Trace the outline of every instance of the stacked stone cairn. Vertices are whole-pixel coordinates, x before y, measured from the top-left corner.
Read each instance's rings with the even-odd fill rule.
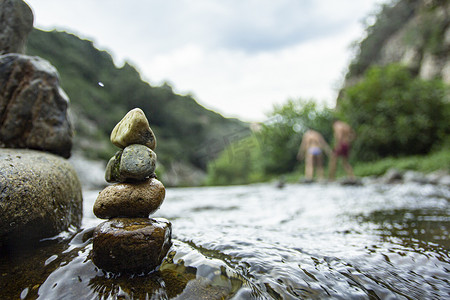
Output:
[[[143,110],[136,108],[126,114],[124,118],[116,125],[111,134],[111,142],[121,149],[110,160],[107,164],[105,178],[108,183],[115,183],[107,187],[100,192],[94,204],[93,210],[95,215],[99,218],[108,220],[98,225],[94,231],[92,260],[99,268],[116,273],[148,273],[158,268],[171,246],[171,225],[168,220],[161,218],[149,218],[161,205],[165,196],[165,189],[162,183],[155,177],[156,155],[154,151],[156,144],[156,139]]]

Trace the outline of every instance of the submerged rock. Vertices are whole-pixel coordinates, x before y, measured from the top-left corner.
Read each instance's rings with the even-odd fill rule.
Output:
[[[114,128],[111,134],[111,142],[115,145],[120,148],[124,148],[129,145],[134,144],[141,144],[146,146],[155,151],[156,145],[156,139],[154,134],[150,127],[147,119],[143,111],[139,108],[135,108],[127,113],[124,117]]]
[[[152,178],[146,181],[138,183],[119,183],[107,187],[101,191],[94,204],[93,212],[99,218],[106,219],[116,217],[147,217],[161,206],[165,197],[165,189],[162,183],[158,179]]]
[[[173,245],[164,259],[160,267],[156,271],[138,276],[134,274],[110,274],[98,268],[92,261],[93,234],[94,228],[88,228],[73,235],[63,236],[58,239],[41,242],[38,249],[23,249],[8,256],[2,256],[0,260],[0,299],[63,299],[67,300],[92,299],[230,299],[237,293],[245,292],[249,287],[256,288],[223,261],[207,256],[186,243],[172,239]],[[241,297],[246,300],[252,297]]]
[[[0,147],[13,148],[27,148],[47,151],[66,158],[70,157],[72,142],[72,128],[68,118],[67,110],[69,99],[59,85],[59,76],[55,68],[48,62],[40,58],[17,54],[7,54],[0,57]]]
[[[21,149],[0,149],[0,246],[11,248],[38,241],[39,239],[51,237],[67,229],[71,226],[80,226],[82,215],[82,197],[81,186],[75,171],[68,161],[60,157],[45,152]]]
[[[33,27],[33,14],[29,6],[23,0],[4,0],[0,2],[0,54],[9,53],[24,53],[27,36],[31,31]]]
[[[116,153],[114,157],[110,159],[106,168],[105,179],[108,182],[120,182],[141,181],[145,180],[155,172],[157,155],[150,149],[146,146],[138,144],[133,144]]]
[[[156,219],[138,218],[116,218],[104,222],[97,226],[94,232],[93,241],[93,262],[99,267],[114,272],[137,273],[154,271],[162,262],[172,244],[171,239],[171,222],[161,218]]]

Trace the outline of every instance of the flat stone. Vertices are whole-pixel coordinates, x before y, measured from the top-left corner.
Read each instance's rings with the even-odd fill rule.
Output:
[[[160,218],[156,219],[138,218],[116,218],[104,222],[98,225],[94,231],[93,242],[92,260],[98,267],[107,271],[118,273],[146,273],[155,270],[161,263],[166,255],[172,244],[171,239],[171,224],[168,220]]]
[[[153,175],[156,167],[157,156],[151,149],[146,146],[138,144],[134,144],[124,148],[123,150],[118,151],[114,157],[110,159],[107,165],[105,175],[105,180],[108,182],[133,182],[146,180]]]
[[[146,146],[155,151],[156,145],[156,138],[143,111],[139,108],[135,108],[127,113],[124,117],[114,128],[110,136],[111,142],[115,145],[120,148],[124,148],[132,144],[141,144]]]
[[[152,178],[146,181],[138,183],[118,183],[107,187],[100,192],[94,204],[93,211],[98,218],[107,219],[117,217],[147,217],[158,209],[161,205],[165,197],[165,189],[162,183],[158,179]]]
[[[24,53],[26,43],[28,34],[30,33],[33,27],[33,13],[29,6],[23,0],[2,0],[0,3],[0,54],[9,53]]]
[[[39,239],[51,237],[73,226],[80,227],[82,214],[82,195],[80,182],[72,165],[65,159],[45,152],[21,149],[0,149],[0,246],[11,248],[24,245],[38,241]]]
[[[11,148],[27,148],[47,151],[66,158],[70,157],[72,142],[72,130],[67,111],[69,100],[59,84],[59,76],[55,68],[48,62],[38,57],[34,57],[18,54],[8,54],[0,56],[0,147]]]

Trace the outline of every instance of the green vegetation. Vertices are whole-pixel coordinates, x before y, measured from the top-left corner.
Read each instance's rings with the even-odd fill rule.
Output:
[[[333,114],[329,108],[320,107],[312,100],[307,101],[299,99],[300,100],[289,100],[285,105],[275,106],[268,120],[264,123],[249,136],[231,143],[221,154],[217,159],[208,164],[208,184],[213,185],[240,184],[249,183],[268,180],[293,171],[299,167],[296,157],[303,133],[310,128],[322,133],[329,142],[332,136],[331,126]]]
[[[91,41],[81,40],[75,36],[61,32],[43,32],[35,29],[29,37],[28,54],[41,56],[56,66],[61,76],[62,86],[70,97],[76,131],[75,146],[87,156],[108,159],[115,151],[108,141],[110,130],[127,111],[135,107],[141,107],[149,118],[152,127],[158,138],[158,158],[162,163],[161,170],[175,162],[182,162],[208,171],[207,184],[212,185],[242,184],[265,181],[282,177],[287,181],[297,181],[303,174],[304,162],[297,162],[296,157],[303,133],[309,128],[321,132],[328,143],[332,144],[332,120],[336,117],[349,123],[356,130],[357,138],[353,144],[350,161],[357,176],[380,175],[391,168],[429,172],[437,169],[448,168],[450,152],[450,114],[449,87],[439,80],[426,81],[417,78],[418,66],[405,67],[397,64],[377,66],[382,59],[383,46],[395,34],[407,27],[404,43],[418,50],[420,55],[431,53],[440,59],[445,58],[448,52],[443,43],[443,35],[448,25],[448,18],[435,19],[432,11],[447,3],[443,0],[432,0],[425,6],[421,0],[396,0],[383,6],[376,16],[376,22],[366,27],[367,35],[357,46],[357,54],[350,66],[346,77],[359,82],[342,90],[335,111],[318,105],[314,100],[288,100],[284,105],[275,106],[267,121],[250,130],[247,125],[237,120],[227,119],[202,107],[189,95],[176,95],[169,84],[155,87],[143,81],[135,68],[127,63],[118,69],[107,52],[97,50]],[[344,175],[342,169],[338,167],[338,176]],[[419,14],[418,22],[410,22]]]
[[[84,155],[93,158],[109,159],[116,150],[109,141],[109,134],[117,122],[131,109],[138,107],[145,112],[158,139],[158,160],[167,167],[174,161],[185,163],[205,170],[207,162],[226,146],[222,138],[237,131],[246,130],[247,125],[236,119],[228,119],[199,105],[190,95],[179,95],[174,93],[170,85],[166,84],[155,87],[142,80],[138,71],[128,63],[119,68],[115,66],[112,58],[107,52],[96,49],[91,41],[81,39],[71,34],[56,31],[46,32],[34,29],[28,38],[27,54],[40,56],[49,61],[57,68],[61,78],[61,84],[71,100],[71,107],[75,128],[75,150],[83,151]],[[206,145],[214,144],[215,148],[206,150]]]
[[[395,64],[384,67],[373,66],[368,70],[362,81],[351,87],[345,89],[339,103],[338,110],[339,115],[355,129],[358,137],[353,145],[353,149],[356,159],[362,161],[374,160],[390,156],[398,157],[399,156],[424,154],[434,147],[440,148],[450,133],[450,103],[444,99],[448,88],[439,80],[426,81],[413,77],[407,68]]]
[[[419,155],[396,158],[390,157],[378,160],[374,162],[358,162],[355,166],[354,171],[356,176],[381,176],[388,170],[392,168],[405,171],[410,170],[426,173],[438,170],[444,170],[448,172],[450,171],[450,146],[426,155]]]
[[[384,67],[373,67],[369,69],[363,79],[357,84],[344,90],[340,104],[336,110],[332,110],[317,106],[314,101],[290,100],[282,106],[275,107],[268,121],[250,136],[230,144],[220,156],[208,166],[208,184],[217,185],[249,183],[277,178],[284,174],[286,181],[297,181],[303,172],[303,162],[296,161],[296,155],[304,132],[310,128],[321,132],[328,143],[332,143],[332,121],[335,116],[348,122],[356,131],[357,137],[352,147],[351,163],[355,168],[355,174],[359,176],[380,175],[390,168],[407,169],[429,172],[449,165],[450,103],[446,99],[448,88],[440,80],[426,81],[413,77],[407,68],[394,64]],[[344,175],[342,171],[338,175]]]

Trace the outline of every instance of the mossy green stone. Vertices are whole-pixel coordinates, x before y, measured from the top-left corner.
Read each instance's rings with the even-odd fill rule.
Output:
[[[121,121],[116,125],[112,131],[110,138],[113,144],[120,148],[124,148],[130,145],[135,144],[141,144],[146,146],[153,150],[156,148],[156,139],[154,134],[149,125],[149,123],[143,111],[139,108],[135,108],[127,113]]]
[[[111,158],[107,165],[105,175],[105,180],[110,183],[119,182],[133,182],[144,181],[153,176],[156,166],[156,162],[157,158],[156,153],[146,146],[138,144],[134,144],[124,148],[124,149],[117,152],[114,157]]]

